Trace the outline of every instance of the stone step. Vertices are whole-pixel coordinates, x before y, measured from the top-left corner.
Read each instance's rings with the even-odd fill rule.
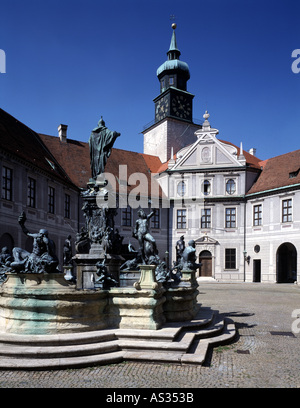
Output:
[[[188,321],[180,322],[169,322],[165,324],[166,329],[167,328],[174,328],[179,327],[183,329],[202,328],[203,328],[211,324],[213,320],[215,315],[213,311],[211,309],[205,308],[200,308],[199,312],[198,313],[194,319]]]
[[[167,342],[161,341],[152,342],[131,340],[119,340],[118,344],[122,350],[129,351],[135,350],[138,351],[142,350],[154,351],[158,351],[163,353],[168,352],[178,353],[179,352],[187,352],[191,346],[193,342],[195,337],[195,333],[185,333],[180,341]]]
[[[97,343],[62,346],[20,346],[20,345],[12,347],[11,345],[4,345],[0,346],[0,359],[3,357],[10,357],[17,358],[22,357],[23,359],[28,358],[28,359],[37,357],[41,359],[54,358],[59,358],[79,356],[85,356],[92,355],[109,353],[121,350],[117,339],[105,342]]]
[[[218,317],[213,320],[212,324],[207,327],[198,329],[194,329],[190,330],[190,332],[195,333],[197,338],[202,338],[202,339],[211,337],[216,336],[224,329],[224,319],[222,319]]]
[[[179,326],[177,327],[165,327],[158,330],[148,330],[142,329],[144,330],[130,329],[118,329],[114,331],[118,339],[131,339],[135,340],[152,342],[163,341],[167,341],[171,342],[175,340],[181,331],[181,327]]]
[[[37,358],[33,359],[28,359],[0,358],[0,368],[3,369],[37,370],[54,369],[72,368],[87,367],[95,365],[104,365],[120,363],[124,361],[123,351],[119,351],[115,352],[97,355],[74,357],[41,359]]]
[[[123,355],[124,360],[127,361],[152,362],[161,363],[174,363],[181,364],[182,357],[184,353],[162,352],[150,352],[146,350],[146,351],[142,352],[132,351],[125,351]]]
[[[117,338],[114,330],[99,330],[97,331],[93,331],[74,333],[69,333],[54,335],[22,335],[7,333],[0,333],[0,345],[6,344],[17,345],[31,345],[33,344],[37,346],[60,346],[67,345],[86,344],[102,342],[113,340]]]
[[[217,336],[210,338],[208,338],[209,345],[214,347],[223,344],[223,345],[228,343],[233,340],[236,334],[236,330],[235,325],[231,320],[227,319],[225,319],[225,326],[221,334]]]
[[[235,325],[225,320],[225,324],[221,333],[213,337],[203,338],[199,339],[198,343],[193,351],[193,353],[189,353],[185,354],[182,358],[182,364],[203,364],[205,360],[207,354],[208,348],[222,344],[226,344],[233,340],[236,334]]]
[[[131,330],[121,329],[72,334],[43,336],[0,335],[0,368],[37,369],[50,369],[68,367],[77,367],[116,363],[126,360],[131,361],[170,362],[182,364],[203,364],[209,347],[230,342],[235,335],[235,325],[231,322],[218,318],[210,319],[210,324],[205,327],[195,324],[178,327],[168,327],[158,330]]]
[[[184,364],[198,364],[200,365],[204,363],[207,353],[209,347],[221,344],[226,344],[234,338],[236,334],[235,325],[226,321],[222,320],[218,322],[218,326],[216,330],[211,329],[210,332],[216,337],[201,337],[201,332],[196,346],[190,350],[191,347],[179,349],[178,348],[176,353],[170,352],[171,348],[168,350],[153,350],[153,352],[145,351],[143,352],[137,349],[133,351],[127,350],[124,355],[124,360],[138,361],[165,362]],[[185,333],[196,336],[197,338],[197,333]],[[193,344],[191,341],[190,346]]]

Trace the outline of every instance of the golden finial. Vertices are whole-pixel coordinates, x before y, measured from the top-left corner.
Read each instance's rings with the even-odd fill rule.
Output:
[[[176,29],[177,25],[175,22],[176,17],[175,16],[173,13],[171,16],[170,14],[170,20],[173,20],[172,27],[174,30]]]

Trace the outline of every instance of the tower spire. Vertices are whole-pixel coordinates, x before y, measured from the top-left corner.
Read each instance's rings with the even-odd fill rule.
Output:
[[[171,41],[169,49],[167,53],[169,61],[170,60],[179,59],[179,58],[181,54],[180,50],[178,49],[176,37],[175,31],[177,26],[176,23],[173,23],[172,25],[173,31],[171,39]]]

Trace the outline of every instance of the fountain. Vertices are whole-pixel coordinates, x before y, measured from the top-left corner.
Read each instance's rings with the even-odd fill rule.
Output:
[[[0,345],[0,368],[56,368],[108,363],[135,359],[197,363],[203,363],[206,352],[201,344],[201,353],[195,346],[191,353],[191,345],[202,333],[207,337],[207,326],[213,323],[213,312],[200,309],[197,302],[198,286],[194,272],[199,266],[195,261],[195,243],[191,240],[181,254],[172,270],[160,259],[155,240],[149,232],[149,219],[154,215],[155,209],[147,215],[144,209],[139,210],[133,235],[139,246],[131,263],[126,263],[120,253],[122,239],[115,227],[116,208],[110,208],[106,205],[100,206],[97,197],[110,195],[103,175],[105,166],[114,142],[120,133],[108,130],[102,117],[89,139],[92,177],[82,195],[85,226],[76,237],[76,254],[70,260],[69,242],[64,242],[64,273],[57,269],[58,262],[53,243],[44,228],[37,233],[30,233],[26,227],[26,213],[21,213],[19,223],[24,233],[34,239],[32,253],[14,247],[12,257],[3,257],[0,270],[2,284],[0,292]],[[139,279],[131,286],[120,286],[120,269],[130,268],[136,266]],[[222,330],[228,331],[226,339],[231,338],[235,332],[234,327],[223,324]],[[74,267],[76,271],[76,280],[71,272]],[[184,332],[192,327],[193,333]],[[210,329],[218,334],[217,327]]]

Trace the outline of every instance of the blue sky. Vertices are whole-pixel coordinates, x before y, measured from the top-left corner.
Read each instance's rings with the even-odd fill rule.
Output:
[[[0,48],[6,53],[6,74],[0,74],[0,107],[39,133],[56,135],[59,123],[68,124],[68,137],[87,142],[90,133],[102,115],[108,127],[122,133],[115,144],[118,148],[141,152],[143,148],[142,127],[154,119],[154,98],[160,93],[156,70],[165,61],[172,33],[170,15],[176,15],[176,34],[182,60],[188,63],[191,75],[187,90],[195,95],[193,117],[201,119],[205,110],[209,110],[211,125],[219,130],[219,138],[239,145],[241,141],[245,150],[255,147],[261,160],[299,149],[300,109],[300,75],[292,72],[292,50],[300,48],[300,1],[283,0],[126,0],[42,0],[1,0],[0,27]]]

